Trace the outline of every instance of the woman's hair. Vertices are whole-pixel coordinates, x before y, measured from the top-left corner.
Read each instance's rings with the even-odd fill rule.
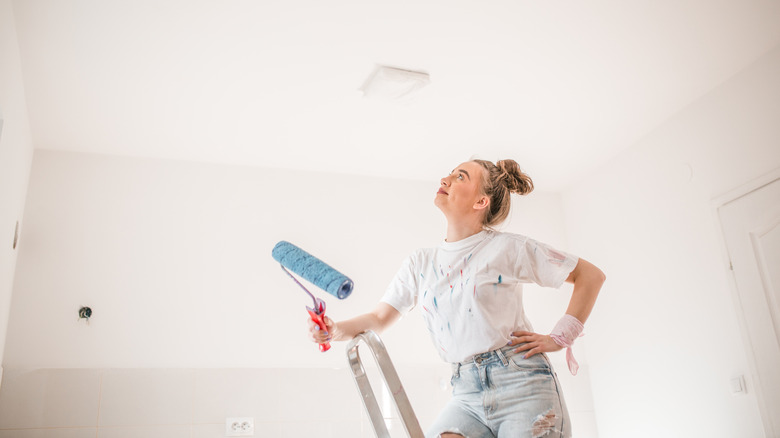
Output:
[[[489,208],[483,220],[483,226],[490,228],[498,225],[506,219],[510,211],[511,203],[511,193],[525,195],[533,191],[534,187],[532,180],[529,176],[521,171],[519,165],[513,160],[500,160],[495,164],[490,161],[476,159],[472,161],[483,167],[481,182],[482,193],[490,198]]]

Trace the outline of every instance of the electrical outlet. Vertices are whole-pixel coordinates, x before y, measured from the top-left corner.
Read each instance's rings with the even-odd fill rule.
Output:
[[[235,417],[226,419],[226,437],[245,436],[254,436],[254,421],[252,417]]]

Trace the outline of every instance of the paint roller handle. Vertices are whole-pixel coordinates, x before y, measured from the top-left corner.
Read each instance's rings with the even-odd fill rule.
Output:
[[[319,326],[320,330],[327,331],[327,327],[324,320],[325,316],[324,313],[319,314],[314,311],[310,308],[307,307],[307,310],[310,316],[312,321],[316,323]],[[319,348],[321,352],[327,352],[330,348],[330,342],[319,343]]]

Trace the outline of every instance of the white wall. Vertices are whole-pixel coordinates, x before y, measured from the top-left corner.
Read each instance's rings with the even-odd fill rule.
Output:
[[[37,150],[35,155],[27,203],[27,221],[19,257],[5,363],[10,368],[139,367],[273,367],[277,366],[326,367],[343,364],[339,354],[322,355],[305,339],[305,306],[312,302],[281,270],[270,254],[275,242],[288,239],[355,279],[356,291],[343,302],[321,292],[332,316],[337,319],[373,307],[404,257],[418,244],[434,244],[442,234],[441,219],[431,202],[437,185],[311,173]],[[430,362],[430,350],[421,342],[409,347],[408,360]],[[88,325],[76,317],[79,306],[90,306],[94,313]]]
[[[17,261],[17,251],[13,250],[14,231],[17,221],[22,222],[28,180],[32,161],[33,149],[23,85],[21,65],[11,0],[0,0],[0,362],[3,358],[14,274]]]
[[[4,364],[9,374],[0,400],[0,438],[3,429],[87,427],[87,435],[98,428],[101,436],[117,425],[164,424],[149,403],[176,405],[199,387],[201,379],[234,379],[228,371],[243,369],[261,382],[279,374],[314,386],[315,379],[342,379],[347,368],[343,342],[324,355],[307,339],[304,306],[312,304],[269,255],[279,239],[295,243],[353,278],[357,289],[343,302],[313,288],[328,304],[328,315],[338,320],[373,308],[404,258],[416,247],[436,245],[444,236],[444,218],[432,203],[439,181],[459,160],[442,163],[442,175],[433,175],[428,183],[329,174],[37,150],[34,157],[26,208],[26,222],[19,256]],[[432,347],[417,309],[382,336],[392,357],[412,387],[410,396],[424,425],[429,424],[447,398],[449,372]],[[524,233],[566,249],[560,195],[539,191],[518,200],[507,230]],[[223,387],[208,394],[195,394],[190,411],[179,414],[195,424],[218,422],[220,418],[246,409],[268,423],[269,431],[287,427],[295,414],[275,418],[251,403],[204,403],[202,399],[232,399]],[[583,368],[576,378],[569,377],[560,354],[554,356],[579,436],[595,436],[593,409],[583,345],[577,346]],[[531,319],[539,330],[549,330],[565,310],[571,287],[558,291],[529,287],[525,296]],[[76,375],[86,378],[83,406],[79,408],[60,397]],[[133,389],[161,379],[160,374],[175,381],[161,388],[161,401],[150,401]],[[359,398],[351,384],[338,391],[329,391],[329,403],[349,405]],[[142,412],[94,421],[122,399],[144,401],[120,411]],[[299,386],[265,388],[262,398],[284,397],[294,406],[289,390],[307,397]],[[75,409],[92,423],[65,421],[62,409]],[[95,312],[89,324],[76,318],[78,309],[85,304]],[[359,417],[348,426],[358,432],[367,426]],[[106,384],[122,386],[125,392],[105,393]],[[246,397],[245,390],[231,386],[234,396]],[[338,429],[341,416],[328,426]],[[127,369],[118,375],[110,369]]]
[[[431,202],[439,182],[412,182],[173,161],[151,160],[38,150],[35,156],[27,204],[27,218],[18,266],[5,365],[15,368],[62,367],[185,367],[280,366],[325,367],[343,364],[341,355],[321,355],[304,334],[305,307],[312,301],[284,274],[269,254],[277,241],[290,240],[355,279],[356,291],[343,302],[321,292],[334,319],[344,318],[373,307],[405,257],[416,247],[435,245],[444,237],[444,218]],[[561,246],[565,243],[559,197],[538,193],[520,201],[512,226]],[[387,333],[387,342],[399,346],[398,361],[412,363],[439,363],[427,340],[408,343],[411,334],[427,333],[416,311],[397,328]],[[95,312],[89,324],[77,321],[77,309],[86,304]],[[565,309],[565,303],[550,312],[557,316]],[[280,349],[290,349],[291,355],[278,355]],[[546,294],[565,299],[566,293]],[[547,318],[545,310],[540,313],[543,325]]]
[[[229,417],[251,417],[255,424],[255,437],[296,438],[315,436],[325,438],[362,438],[374,436],[351,377],[346,369],[258,368],[232,369],[70,369],[8,370],[0,397],[0,438],[212,438],[225,436],[225,420]],[[449,395],[439,387],[439,375],[426,369],[402,367],[399,372],[419,419],[427,424]],[[397,432],[401,426],[396,417],[388,420]]]
[[[589,324],[588,353],[600,437],[706,436],[710,437],[763,436],[742,338],[722,252],[721,235],[713,211],[713,199],[780,166],[780,46],[663,124],[609,163],[596,170],[564,193],[565,216],[572,250],[589,253],[609,277]],[[729,379],[743,374],[748,382],[748,395],[731,395]]]

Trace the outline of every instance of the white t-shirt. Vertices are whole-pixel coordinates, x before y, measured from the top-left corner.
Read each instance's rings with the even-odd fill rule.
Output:
[[[407,258],[389,286],[382,300],[405,315],[418,304],[433,341],[442,359],[448,362],[461,362],[477,354],[505,346],[509,340],[511,332],[518,330],[533,330],[524,313],[522,297],[522,284],[531,282],[547,287],[560,287],[578,262],[578,258],[522,235],[486,230],[457,242],[444,242],[436,248],[419,249]]]

